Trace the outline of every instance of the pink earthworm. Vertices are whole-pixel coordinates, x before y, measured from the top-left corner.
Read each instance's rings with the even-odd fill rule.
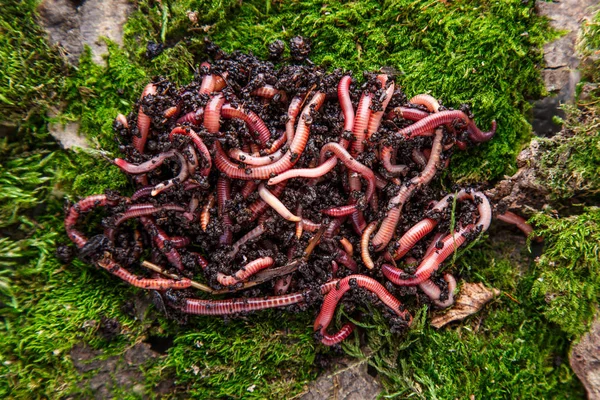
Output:
[[[264,183],[261,183],[258,188],[258,193],[262,200],[266,202],[270,206],[283,218],[289,221],[294,222],[300,222],[302,218],[295,215],[290,211],[285,206],[276,196],[267,189]]]
[[[191,282],[188,278],[183,278],[179,280],[156,278],[141,278],[131,273],[112,260],[106,258],[98,262],[99,266],[133,286],[144,289],[151,290],[182,289],[191,287]]]
[[[218,92],[216,91],[220,91],[227,86],[227,82],[226,80],[228,76],[228,72],[224,72],[221,76],[217,75],[213,75],[214,82],[214,86],[213,91]]]
[[[248,211],[250,211],[251,215],[249,222],[253,221],[260,217],[270,206],[261,198],[248,206]],[[276,197],[282,194],[282,193],[285,188],[286,184],[285,182],[274,186],[270,192]]]
[[[329,216],[336,217],[348,216],[356,212],[356,204],[351,204],[349,205],[339,206],[321,210],[322,213]]]
[[[469,135],[479,138],[483,141],[488,140],[495,134],[496,126],[496,122],[492,121],[492,129],[488,132],[483,132],[478,129],[473,122],[464,112],[455,110],[453,111],[443,111],[429,115],[428,117],[424,118],[405,128],[399,130],[397,134],[404,136],[406,138],[411,138],[417,136],[427,136],[431,135],[434,129],[439,126],[449,124],[456,120],[460,120],[467,124]]]
[[[344,163],[347,168],[362,175],[368,183],[366,194],[367,202],[371,198],[375,190],[375,177],[373,171],[369,168],[357,161],[338,143],[331,142],[324,145],[321,149],[321,160],[325,157],[326,153],[331,151]]]
[[[258,156],[263,154],[267,155],[272,154],[277,151],[287,142],[287,138],[284,132],[277,132],[280,133],[279,137],[273,141],[272,145],[268,148],[263,149],[259,152],[258,153],[254,153],[251,155]]]
[[[258,182],[256,181],[246,181],[245,185],[244,185],[240,191],[240,194],[244,197],[242,198],[246,199],[256,190],[258,186]]]
[[[350,275],[338,281],[336,286],[326,295],[319,314],[314,323],[314,330],[320,332],[323,337],[329,336],[326,331],[333,318],[338,303],[346,292],[355,287],[359,287],[367,290],[374,294],[389,308],[397,315],[405,320],[409,327],[412,322],[412,317],[408,311],[403,310],[402,303],[387,291],[384,286],[372,278],[362,275]],[[338,332],[334,337],[343,335]],[[327,342],[333,344],[331,340]]]
[[[199,94],[209,94],[213,92],[215,87],[215,79],[214,75],[213,75],[209,73],[209,74],[204,75],[203,80],[202,78],[201,86],[199,90]],[[210,64],[206,62],[203,62],[200,66],[205,68],[210,69]]]
[[[180,135],[190,137],[196,148],[202,155],[207,162],[207,166],[200,171],[201,176],[208,176],[212,167],[212,159],[210,153],[208,149],[202,140],[195,131],[190,128],[176,127],[170,132],[169,136],[169,140],[172,141],[174,135]]]
[[[204,112],[204,108],[199,108],[198,110],[189,112],[178,118],[176,122],[177,124],[181,124],[188,123],[194,125],[199,125],[203,122]]]
[[[347,75],[342,77],[338,85],[338,100],[344,116],[344,131],[351,131],[354,125],[355,117],[354,111],[350,97],[349,90],[352,80],[351,76]]]
[[[392,147],[388,146],[384,146],[381,151],[380,156],[383,165],[387,172],[394,176],[406,175],[408,171],[408,167],[405,165],[396,165],[392,164],[391,159],[392,151]]]
[[[346,217],[342,217],[338,218],[332,219],[326,230],[324,234],[325,239],[326,238],[331,238],[334,236],[341,226],[346,219]]]
[[[229,214],[226,210],[226,205],[231,199],[231,182],[226,176],[219,176],[217,183],[217,195],[218,213],[223,222],[223,233],[219,239],[220,243],[228,245],[231,244],[233,237],[232,227],[233,223]]]
[[[173,106],[166,109],[163,114],[165,118],[169,119],[170,118],[174,118],[180,111],[180,107],[178,106]]]
[[[129,125],[127,119],[123,114],[119,113],[115,119],[115,121],[122,125],[125,129],[129,129]]]
[[[373,238],[372,243],[376,250],[380,250],[387,245],[392,238],[400,218],[404,204],[406,203],[416,188],[429,183],[437,171],[441,154],[443,133],[442,129],[437,129],[435,135],[432,147],[432,153],[425,168],[421,174],[411,179],[407,185],[403,185],[396,196],[391,199],[388,204],[388,212],[382,222],[378,231]]]
[[[292,281],[292,274],[282,277],[278,278],[275,282],[274,287],[274,293],[277,295],[282,295],[286,293],[291,285]]]
[[[416,108],[404,107],[397,107],[390,111],[385,118],[390,119],[397,118],[401,118],[413,121],[418,121],[423,119],[431,115],[431,114],[425,111]]]
[[[230,149],[229,152],[229,156],[233,159],[238,160],[243,163],[254,166],[261,166],[271,164],[276,161],[282,158],[286,153],[281,149],[276,151],[271,154],[264,156],[256,156],[245,152],[239,149]]]
[[[411,276],[400,269],[391,266],[385,263],[382,267],[382,271],[385,276],[396,285],[403,286],[416,286],[430,278],[433,272],[437,270],[440,264],[466,241],[466,235],[478,228],[482,232],[487,230],[491,221],[492,211],[488,200],[481,192],[468,192],[463,190],[455,195],[448,195],[437,203],[434,209],[447,207],[453,197],[456,196],[457,200],[461,201],[468,198],[474,201],[477,205],[479,214],[479,218],[477,222],[469,224],[459,229],[458,232],[447,235],[442,242],[442,248],[432,253],[427,257],[422,260],[414,275]]]
[[[320,107],[325,99],[325,93],[317,92],[305,107],[299,120],[294,138],[285,156],[279,160],[271,164],[252,168],[240,169],[240,166],[230,161],[218,141],[215,144],[216,155],[215,164],[219,170],[231,178],[246,180],[257,179],[267,179],[291,168],[299,159],[307,143],[310,131],[310,126],[312,119],[310,115],[313,110],[317,111]]]
[[[208,197],[205,204],[202,209],[200,216],[200,224],[202,231],[206,231],[210,221],[210,211],[214,205],[215,201],[215,196],[211,193]]]
[[[76,203],[72,206],[69,209],[64,220],[64,224],[67,235],[75,244],[80,249],[84,247],[88,240],[86,236],[74,228],[77,222],[82,213],[88,212],[97,207],[114,206],[118,204],[119,200],[110,199],[105,195],[93,195],[85,198]]]
[[[519,229],[524,233],[527,238],[532,234],[534,230],[532,226],[528,224],[524,218],[516,214],[506,210],[503,214],[497,214],[496,218],[504,222],[515,225]],[[534,235],[533,240],[539,242],[543,241],[543,238]]]
[[[352,258],[353,257],[344,250],[338,248],[336,252],[336,254],[335,261],[343,265],[349,269],[354,272],[357,272],[358,268],[356,261]]]
[[[181,236],[172,236],[170,239],[171,245],[177,249],[180,249],[185,247],[190,244],[191,241],[190,238]]]
[[[450,306],[454,303],[454,290],[456,289],[457,285],[455,278],[451,274],[447,273],[443,276],[448,285],[448,294],[446,300],[440,300],[442,293],[441,289],[434,283],[430,279],[420,284],[419,283],[419,288],[428,296],[437,307],[442,308],[446,308]]]
[[[302,224],[303,230],[310,232],[314,232],[319,230],[323,224],[317,223],[305,218],[303,218],[301,222]]]
[[[373,221],[365,228],[361,237],[360,245],[361,247],[361,257],[365,266],[369,269],[373,269],[375,265],[372,259],[370,254],[369,247],[370,236],[374,231],[377,227],[377,221]]]
[[[232,286],[245,281],[253,275],[260,271],[273,265],[275,261],[270,257],[263,257],[255,260],[247,264],[239,270],[232,275],[226,275],[222,273],[218,273],[216,278],[219,283],[224,286]]]
[[[392,81],[389,86],[385,92],[385,98],[381,103],[382,111],[372,112],[368,122],[366,139],[368,139],[378,130],[385,111],[392,97],[394,92],[395,86]],[[387,81],[387,75],[378,75],[377,79],[382,83],[382,88],[385,88]]]
[[[441,238],[445,236],[444,233],[438,232],[433,237],[423,257],[425,258],[427,257],[436,250],[436,246],[438,242]]]
[[[437,225],[438,221],[428,218],[426,218],[416,224],[407,231],[397,242],[398,246],[396,250],[395,249],[394,259],[399,259],[411,250],[417,242],[430,233]]]
[[[149,160],[137,165],[130,163],[123,159],[119,158],[115,158],[113,162],[118,167],[123,171],[130,174],[139,174],[146,173],[155,169],[162,165],[166,160],[176,155],[175,150],[169,150],[158,155]]]
[[[168,211],[185,212],[185,208],[174,204],[167,204],[159,206],[154,205],[149,203],[145,203],[141,204],[135,204],[130,206],[119,218],[115,220],[115,225],[118,226],[124,222],[130,219],[135,218],[142,216],[146,216],[154,214],[163,211]]]
[[[289,146],[293,142],[295,131],[295,125],[296,119],[301,109],[303,103],[305,99],[305,96],[295,96],[290,103],[288,107],[288,120],[286,123],[286,139]]]
[[[413,97],[409,100],[409,103],[421,105],[425,106],[429,111],[437,113],[439,111],[440,105],[438,101],[432,96],[428,94],[420,94]]]
[[[200,315],[229,315],[239,313],[262,310],[271,308],[284,307],[304,302],[306,297],[310,295],[310,291],[303,291],[305,292],[294,293],[277,296],[254,298],[241,298],[220,300],[186,299],[181,311],[186,313]],[[321,286],[320,290],[321,294],[326,294],[335,287],[338,281],[331,281]]]
[[[285,91],[276,89],[271,85],[266,84],[263,86],[258,88],[251,92],[251,94],[256,96],[268,99],[272,99],[279,94],[279,101],[283,102],[287,102],[287,95]]]
[[[243,120],[249,127],[252,132],[256,132],[262,145],[265,146],[272,136],[270,131],[262,119],[251,110],[247,110],[242,107],[235,108],[229,104],[225,104],[221,109],[221,116],[226,119],[230,119],[234,118]]]
[[[140,220],[148,232],[152,237],[156,245],[159,249],[167,258],[169,262],[179,270],[183,271],[184,267],[182,261],[181,256],[175,247],[170,244],[171,239],[161,228],[157,226],[153,219],[145,216],[141,216]]]
[[[140,136],[133,135],[132,142],[134,146],[140,153],[144,153],[145,145],[149,134],[151,122],[151,118],[143,112],[143,107],[140,105],[138,112],[138,116],[137,123]],[[143,100],[147,96],[152,95],[156,95],[157,91],[156,87],[153,83],[149,83],[144,89],[140,99]]]
[[[222,109],[225,99],[221,92],[211,97],[209,101],[205,107],[204,114],[203,123],[208,132],[212,134],[218,134],[220,129],[220,121]]]
[[[416,148],[412,150],[411,156],[412,160],[417,164],[424,168],[427,164],[428,158],[425,157],[424,153],[420,150]]]
[[[228,258],[233,258],[238,253],[240,248],[245,244],[250,241],[258,238],[264,233],[266,229],[264,223],[260,223],[260,224],[247,233],[232,245],[232,250],[228,254]]]
[[[155,196],[163,191],[172,187],[179,183],[182,183],[188,178],[189,174],[187,163],[185,158],[179,151],[174,151],[175,156],[179,159],[180,165],[180,170],[179,174],[175,177],[168,180],[155,185],[151,193],[151,196]]]

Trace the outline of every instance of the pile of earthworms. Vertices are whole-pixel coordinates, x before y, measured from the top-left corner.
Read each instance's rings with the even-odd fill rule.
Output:
[[[329,74],[306,59],[307,43],[300,37],[291,40],[292,63],[273,64],[239,52],[228,54],[213,46],[207,46],[212,62],[200,64],[194,81],[183,88],[158,77],[146,86],[132,113],[116,117],[114,128],[123,156],[110,161],[130,177],[135,189],[130,196],[112,192],[87,197],[68,207],[65,220],[66,233],[79,250],[79,256],[136,287],[153,290],[162,307],[174,314],[228,315],[281,307],[294,311],[322,304],[314,325],[316,335],[326,346],[338,343],[350,335],[355,326],[347,323],[335,334],[327,331],[340,301],[351,313],[359,302],[381,304],[393,330],[404,330],[413,321],[408,309],[398,298],[422,298],[440,308],[451,306],[456,282],[451,274],[438,272],[457,249],[487,230],[493,214],[487,198],[477,190],[454,188],[448,194],[435,179],[448,167],[452,153],[491,139],[495,132],[495,121],[488,133],[476,127],[468,107],[453,109],[441,106],[435,98],[424,94],[407,99],[391,74],[365,73],[360,84],[351,74],[337,70]],[[520,218],[507,212],[502,218],[530,229]],[[269,47],[274,60],[281,56],[281,41]]]

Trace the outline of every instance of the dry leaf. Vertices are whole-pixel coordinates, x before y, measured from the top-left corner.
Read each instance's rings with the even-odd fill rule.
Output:
[[[489,301],[500,294],[500,291],[496,289],[488,289],[481,283],[474,284],[472,283],[464,283],[462,287],[459,295],[455,302],[454,306],[444,314],[436,316],[432,319],[431,323],[435,328],[440,328],[453,321],[463,320],[465,318],[477,312]]]

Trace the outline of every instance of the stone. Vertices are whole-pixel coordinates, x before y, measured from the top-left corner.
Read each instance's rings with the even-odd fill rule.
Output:
[[[596,318],[589,332],[582,337],[578,344],[574,345],[571,351],[569,359],[571,367],[582,383],[587,391],[588,399],[600,399],[600,319]]]
[[[84,49],[84,45],[90,46],[94,62],[104,65],[105,61],[101,56],[107,52],[106,45],[100,37],[106,37],[121,45],[123,41],[123,26],[133,8],[133,4],[127,0],[89,0],[79,3],[69,0],[44,0],[39,6],[40,24],[47,30],[50,42],[59,46],[63,49],[67,58],[73,65],[77,65],[80,56]]]

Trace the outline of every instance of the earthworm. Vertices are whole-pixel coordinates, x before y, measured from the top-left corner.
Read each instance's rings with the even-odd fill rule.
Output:
[[[180,165],[180,170],[179,174],[175,177],[168,180],[160,183],[155,186],[151,193],[151,196],[155,196],[165,190],[179,183],[184,182],[187,178],[189,174],[186,161],[183,155],[179,151],[174,151],[175,156],[179,159]]]
[[[347,168],[362,175],[368,183],[366,194],[367,202],[371,197],[375,190],[375,177],[373,171],[369,168],[357,161],[338,143],[331,142],[324,145],[321,149],[321,160],[325,157],[326,153],[331,151],[337,156],[339,160],[343,162]]]
[[[283,102],[287,102],[287,95],[285,91],[276,89],[270,85],[266,84],[263,86],[258,88],[251,92],[251,94],[256,96],[268,99],[272,99],[279,94],[279,101]]]
[[[250,211],[251,215],[249,222],[253,221],[259,217],[269,208],[269,204],[268,204],[261,198],[248,206],[248,210]],[[285,182],[274,186],[272,190],[270,190],[273,196],[278,197],[282,193],[286,186]]]
[[[425,156],[422,151],[416,148],[411,152],[411,157],[415,163],[423,167],[425,167],[427,164],[428,159]],[[383,155],[383,151],[382,149],[382,153]]]
[[[302,217],[302,212],[303,208],[301,204],[296,205],[296,215],[301,218],[301,221],[296,222],[295,234],[296,238],[300,239],[302,236],[304,228],[303,226]]]
[[[215,163],[219,170],[231,178],[246,180],[255,179],[268,179],[272,175],[276,175],[292,167],[299,159],[307,143],[310,130],[311,112],[319,109],[325,98],[324,93],[318,92],[305,107],[299,120],[294,138],[286,155],[279,160],[271,164],[252,168],[241,169],[238,165],[232,163],[224,152],[219,142],[215,142],[215,148],[216,152]]]
[[[301,221],[301,218],[295,215],[285,207],[285,205],[274,195],[269,191],[263,183],[261,183],[258,188],[258,193],[262,200],[266,202],[270,206],[283,218],[289,221],[296,222]]]
[[[185,208],[174,204],[167,204],[160,206],[156,206],[147,202],[142,204],[136,204],[129,207],[119,218],[115,220],[115,225],[118,226],[124,222],[130,219],[135,218],[142,216],[146,216],[163,211],[167,211],[186,212]]]
[[[381,151],[380,156],[383,165],[387,172],[394,176],[406,175],[408,171],[408,167],[405,165],[393,165],[391,162],[392,147],[384,146]]]
[[[376,250],[380,250],[388,244],[392,237],[399,221],[403,206],[413,193],[415,189],[430,182],[433,178],[437,170],[442,148],[442,143],[443,133],[442,129],[437,129],[434,138],[431,155],[426,166],[420,175],[413,178],[409,181],[407,185],[403,185],[396,196],[391,199],[388,204],[389,211],[383,220],[378,231],[373,238],[372,243]]]
[[[183,248],[190,244],[191,240],[187,237],[179,236],[174,236],[170,238],[171,245],[177,249]]]
[[[292,281],[292,276],[291,274],[277,279],[274,285],[274,293],[277,295],[281,295],[287,293]]]
[[[141,216],[140,220],[152,238],[159,249],[167,258],[169,262],[179,270],[183,271],[184,267],[181,258],[181,256],[175,247],[170,244],[171,238],[160,228],[155,224],[154,220],[149,217]]]
[[[305,98],[304,96],[295,96],[290,103],[288,107],[288,120],[286,123],[286,136],[288,145],[292,145],[291,144],[293,140],[295,131],[294,129],[297,116],[300,112],[303,103]]]
[[[447,288],[448,292],[447,297],[444,301],[440,300],[442,295],[442,291],[432,280],[427,280],[419,285],[419,287],[432,301],[437,307],[442,308],[446,308],[450,306],[454,303],[454,291],[456,288],[457,284],[455,279],[452,275],[447,273],[448,274],[444,274],[444,279],[449,287]]]
[[[260,117],[250,110],[247,110],[242,107],[235,108],[229,104],[225,104],[221,109],[221,116],[226,119],[236,118],[244,121],[249,127],[252,132],[256,132],[262,145],[265,146],[271,137],[271,133],[268,128]]]
[[[368,124],[371,114],[370,105],[371,107],[372,94],[368,92],[363,92],[356,111],[356,115],[352,131],[354,138],[351,147],[351,154],[355,157],[363,152]]]
[[[361,247],[361,257],[365,266],[369,269],[373,269],[375,265],[370,255],[369,248],[369,244],[370,236],[374,231],[377,227],[377,221],[373,221],[365,228],[361,237],[360,245]]]
[[[401,118],[413,121],[418,121],[423,119],[431,115],[430,113],[421,110],[416,108],[404,107],[397,107],[390,111],[385,118],[390,119],[397,118]]]
[[[362,275],[350,275],[338,281],[337,285],[326,295],[319,314],[314,323],[314,330],[320,332],[323,336],[327,335],[326,331],[333,318],[336,307],[344,294],[353,287],[359,287],[367,290],[374,294],[389,308],[397,315],[405,320],[409,327],[412,321],[412,317],[408,312],[404,310],[401,302],[392,295],[378,282],[372,278]]]
[[[344,131],[351,131],[354,125],[355,116],[354,111],[350,97],[349,90],[350,85],[352,80],[351,76],[347,75],[342,77],[338,85],[338,100],[344,116]]]
[[[226,81],[228,74],[228,72],[224,72],[221,76],[217,75],[213,75],[214,82],[214,86],[213,91],[218,92],[216,91],[220,91],[227,86],[227,82]]]
[[[441,238],[445,236],[444,233],[439,232],[435,234],[430,243],[423,257],[425,258],[425,257],[429,256],[432,252],[436,250],[436,246],[438,242]]]
[[[258,166],[267,165],[279,160],[284,156],[285,152],[280,149],[271,154],[264,156],[255,156],[251,154],[244,152],[239,149],[232,149],[228,151],[231,158],[252,166]]]
[[[328,238],[332,238],[335,234],[335,233],[341,226],[346,219],[345,217],[340,217],[342,218],[336,218],[331,221],[326,230],[324,234],[324,237]]]
[[[196,211],[200,203],[198,196],[195,193],[191,198],[189,202],[187,210],[183,213],[183,215],[187,220],[191,222],[192,221],[196,218]]]
[[[339,206],[321,210],[322,213],[326,215],[334,217],[338,217],[347,216],[353,214],[356,210],[357,208],[356,204],[351,204],[349,205]]]
[[[127,173],[132,174],[140,174],[149,172],[157,168],[163,164],[166,160],[176,155],[176,150],[169,150],[158,155],[154,157],[149,160],[137,165],[130,163],[123,159],[119,158],[115,158],[113,162],[117,166],[122,170]]]
[[[437,225],[438,221],[428,218],[426,218],[416,224],[412,227],[398,240],[397,244],[398,246],[395,251],[394,258],[396,260],[401,258],[413,248],[415,244],[432,231]]]
[[[341,342],[347,338],[355,329],[355,325],[351,323],[345,323],[339,331],[331,335],[325,332],[320,332],[321,337],[322,335],[321,341],[324,345],[328,346],[332,346]]]
[[[411,98],[409,101],[411,103],[425,106],[430,112],[438,112],[440,107],[439,102],[432,96],[428,94],[420,94]]]
[[[220,125],[220,120],[222,108],[225,101],[224,96],[220,93],[219,93],[211,97],[205,108],[203,122],[204,126],[210,134],[215,134],[219,133]]]
[[[358,268],[357,264],[354,260],[350,254],[343,250],[338,248],[336,254],[335,261],[345,266],[349,269],[354,272],[357,272]]]
[[[119,201],[115,199],[109,199],[106,195],[94,195],[86,197],[73,205],[69,209],[64,220],[65,231],[69,237],[75,244],[80,249],[84,247],[88,240],[86,236],[74,228],[81,214],[92,210],[97,207],[113,206],[117,205]]]
[[[144,149],[149,133],[151,122],[151,118],[143,112],[143,107],[140,105],[138,112],[138,116],[137,123],[140,136],[133,135],[132,142],[134,146],[140,153],[144,153]],[[143,100],[145,97],[150,95],[155,96],[157,92],[157,88],[153,83],[149,83],[144,89],[141,96],[140,100]]]
[[[199,94],[209,94],[213,92],[214,91],[215,81],[214,77],[212,74],[208,73],[208,74],[204,75],[203,80],[202,78],[201,86],[199,90]],[[206,62],[203,62],[200,67],[210,69],[210,64]]]
[[[200,224],[202,231],[206,231],[207,228],[210,221],[210,211],[214,205],[215,201],[215,198],[213,194],[209,194],[209,195],[200,215]]]
[[[256,190],[258,186],[258,182],[256,181],[247,181],[240,191],[240,194],[244,197],[242,198],[246,199]]]
[[[115,119],[115,121],[122,125],[125,129],[129,129],[129,125],[127,120],[125,116],[124,115],[119,113]]]
[[[178,114],[179,112],[179,107],[177,106],[172,106],[165,110],[163,114],[165,118],[172,118]]]
[[[195,111],[192,111],[185,114],[179,118],[178,118],[176,122],[177,124],[181,124],[188,123],[194,125],[199,125],[203,122],[204,112],[204,108],[200,108]]]
[[[342,237],[339,241],[342,246],[348,255],[349,254],[351,257],[353,254],[353,246],[351,242],[345,237]]]
[[[226,210],[226,203],[231,200],[231,184],[229,179],[224,176],[219,176],[217,183],[217,195],[218,213],[223,222],[223,233],[219,239],[219,243],[229,245],[232,241],[232,220],[229,214]]]
[[[411,125],[396,132],[406,138],[411,138],[417,136],[427,136],[431,135],[434,129],[439,126],[449,124],[456,120],[460,120],[468,125],[469,133],[474,132],[480,137],[491,137],[495,134],[496,124],[494,120],[492,123],[492,129],[488,132],[481,132],[464,112],[455,110],[453,111],[442,111],[431,115],[418,121]]]
[[[392,81],[389,86],[385,92],[385,98],[381,105],[382,109],[381,111],[373,112],[372,113],[369,119],[366,138],[368,139],[378,130],[385,111],[392,97],[394,92],[395,86]],[[382,88],[385,88],[385,84],[387,83],[387,75],[378,75],[377,79],[382,83]]]
[[[218,273],[216,278],[219,283],[224,286],[232,286],[238,283],[246,280],[258,272],[273,265],[275,261],[270,257],[263,257],[255,260],[247,264],[239,270],[232,275],[226,275],[222,273]]]
[[[301,221],[303,229],[309,232],[314,232],[320,229],[322,225],[320,223],[316,223],[308,219],[304,218]]]
[[[233,258],[238,253],[240,248],[246,243],[259,237],[265,232],[265,228],[264,223],[260,223],[260,224],[251,230],[247,233],[241,238],[232,245],[232,250],[228,253],[228,257]]]
[[[179,280],[156,278],[141,278],[131,273],[112,260],[105,258],[97,263],[99,266],[133,286],[149,290],[183,289],[191,287],[191,282],[188,278],[183,278]]]
[[[169,136],[169,140],[172,141],[174,135],[180,135],[190,137],[196,148],[200,152],[207,163],[207,166],[200,171],[201,176],[208,176],[212,167],[212,159],[210,153],[208,149],[202,140],[195,131],[190,128],[175,127],[170,133]]]
[[[532,226],[526,222],[524,218],[516,214],[506,210],[503,214],[497,214],[496,218],[504,222],[515,225],[519,229],[524,233],[526,237],[529,237],[534,231]],[[540,237],[533,237],[533,241],[539,242],[544,239]]]

